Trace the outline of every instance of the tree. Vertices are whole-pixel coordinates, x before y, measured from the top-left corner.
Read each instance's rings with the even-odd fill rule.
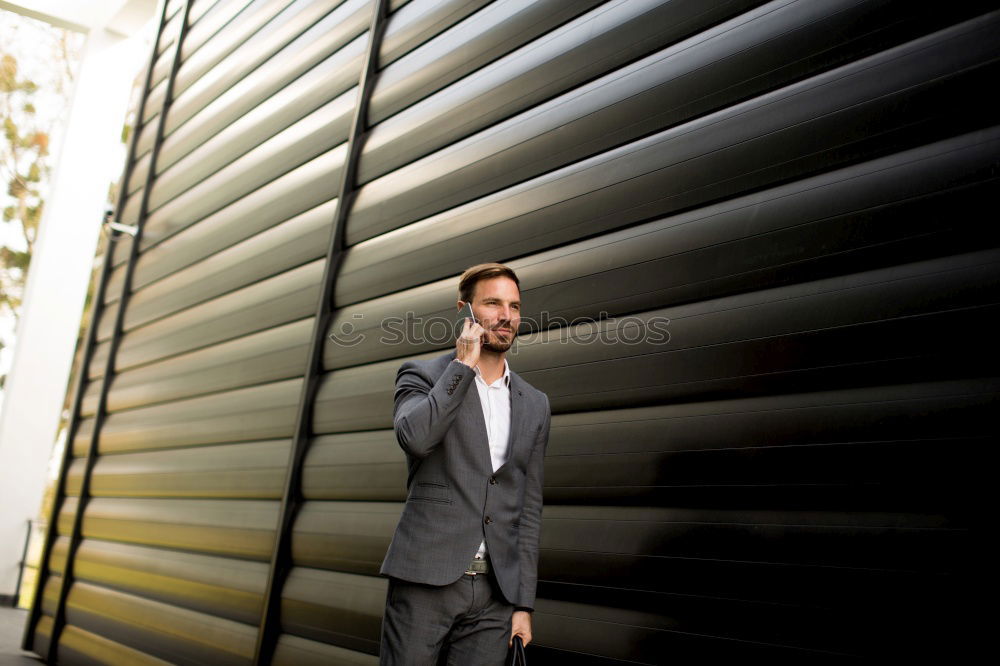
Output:
[[[6,245],[0,248],[0,263],[6,276],[16,275],[22,284],[28,269],[43,206],[39,185],[49,169],[47,162],[49,139],[48,133],[41,130],[31,122],[36,112],[33,97],[38,88],[33,81],[20,77],[16,57],[4,52],[0,57],[0,119],[2,123],[4,140],[0,147],[0,177],[4,183],[9,203],[2,210],[3,223],[18,223],[27,249],[17,251]],[[16,317],[20,302],[19,295],[5,279],[0,285],[0,300]]]
[[[44,200],[51,170],[50,141],[51,132],[68,106],[73,77],[73,65],[77,59],[81,40],[74,34],[22,17],[16,17],[6,14],[0,26],[0,111],[0,226],[0,318],[12,320],[15,328],[20,311],[24,288],[44,209]],[[44,71],[40,80],[23,72],[26,57],[31,63],[33,72]],[[0,351],[9,343],[0,331]],[[6,376],[0,372],[0,391]],[[11,326],[5,325],[7,335]]]

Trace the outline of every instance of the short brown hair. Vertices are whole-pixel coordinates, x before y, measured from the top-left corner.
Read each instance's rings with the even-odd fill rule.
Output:
[[[499,263],[483,263],[468,268],[462,275],[459,282],[459,299],[464,302],[471,303],[476,283],[481,280],[499,277],[506,277],[514,281],[520,290],[519,279],[511,268]]]

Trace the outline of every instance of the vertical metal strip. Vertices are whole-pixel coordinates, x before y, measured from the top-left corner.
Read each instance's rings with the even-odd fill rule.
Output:
[[[27,530],[20,560],[18,566],[17,578],[14,590],[12,606],[16,608],[19,604],[20,590],[24,572],[27,562],[26,562],[32,535],[34,521],[27,519]]]
[[[357,163],[366,130],[368,105],[377,75],[379,51],[388,13],[389,0],[373,0],[367,52],[359,79],[357,100],[347,141],[347,152],[341,174],[336,207],[305,372],[298,408],[284,486],[254,658],[254,665],[267,665],[271,663],[280,632],[280,611],[283,586],[293,565],[291,548],[293,523],[303,502],[301,485],[302,465],[311,438],[314,402],[324,372],[323,363],[326,335],[333,313],[332,305],[335,282],[344,248],[346,222],[354,195]]]
[[[66,603],[74,571],[75,557],[82,538],[82,521],[89,499],[89,488],[93,467],[96,461],[99,438],[106,415],[107,399],[114,370],[117,351],[121,340],[124,317],[127,308],[135,265],[142,239],[144,225],[148,216],[148,207],[151,187],[155,178],[157,160],[164,136],[166,120],[173,96],[173,88],[182,58],[183,45],[189,25],[190,10],[194,0],[186,0],[171,69],[168,77],[164,101],[157,122],[157,130],[151,152],[150,161],[143,190],[136,231],[131,243],[120,295],[107,359],[101,383],[101,389],[86,457],[78,504],[75,512],[64,571],[60,583],[58,599],[47,658],[48,663],[58,663],[58,642],[66,620]],[[67,440],[67,450],[71,452],[73,440]],[[128,185],[126,180],[121,186],[124,193]],[[119,205],[127,199],[126,195],[119,198]],[[147,76],[147,89],[151,72]],[[154,48],[153,64],[156,59]]]
[[[48,519],[48,523],[40,557],[32,603],[22,640],[22,650],[33,651],[36,626],[41,614],[43,595],[50,568],[51,553],[58,536],[58,518],[64,500],[67,476],[72,459],[72,445],[80,424],[83,395],[95,349],[98,325],[105,308],[104,303],[107,284],[113,269],[113,257],[122,233],[110,230],[92,303],[91,314],[83,344],[84,351],[73,388],[73,398],[65,448],[63,452],[56,484],[56,492]],[[141,122],[152,83],[153,73],[164,29],[169,19],[167,12],[169,0],[164,0],[156,36],[144,80],[144,85],[137,114],[137,126],[132,134],[115,207],[116,220],[120,215],[127,197],[127,184],[133,172]]]

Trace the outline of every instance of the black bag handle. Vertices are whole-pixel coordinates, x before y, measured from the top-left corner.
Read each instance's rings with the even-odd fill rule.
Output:
[[[520,635],[515,635],[513,638],[513,645],[508,663],[508,666],[527,666],[524,646]]]

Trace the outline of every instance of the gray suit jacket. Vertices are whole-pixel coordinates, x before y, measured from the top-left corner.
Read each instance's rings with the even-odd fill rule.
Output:
[[[454,351],[430,360],[404,362],[397,373],[394,401],[394,430],[408,461],[407,501],[379,573],[409,581],[434,585],[448,585],[462,576],[485,537],[490,560],[505,599],[514,605],[530,609],[534,607],[542,507],[543,460],[547,447],[551,415],[548,397],[510,370],[511,422],[507,462],[493,473],[485,422],[472,368],[458,361]]]

